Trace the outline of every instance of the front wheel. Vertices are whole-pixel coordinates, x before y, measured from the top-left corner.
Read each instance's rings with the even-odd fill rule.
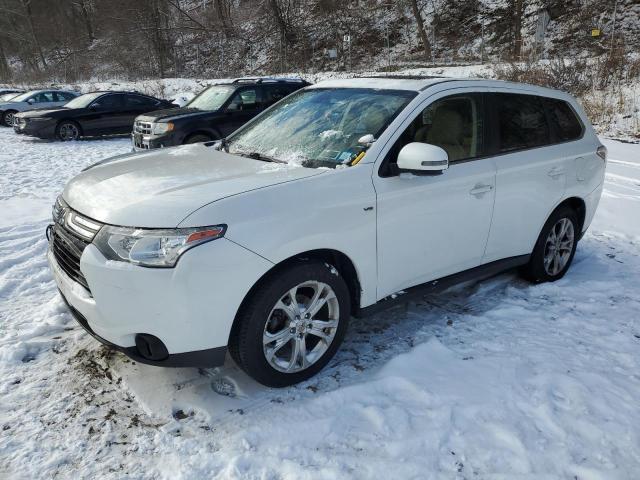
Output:
[[[203,134],[196,134],[187,138],[184,142],[184,144],[190,144],[204,142],[210,141],[212,139],[208,136]]]
[[[534,282],[544,282],[558,280],[564,276],[571,264],[576,250],[579,232],[579,223],[576,211],[568,207],[559,207],[550,217],[544,226],[537,241],[529,263],[524,269],[523,273],[526,278]]]
[[[14,123],[15,114],[18,112],[11,110],[5,111],[2,117],[2,124],[5,126],[9,127],[13,127],[13,121]]]
[[[334,355],[343,340],[350,316],[350,297],[347,285],[336,269],[321,262],[306,261],[286,268],[258,286],[238,315],[230,343],[230,353],[238,365],[255,380],[269,387],[284,387],[306,380],[320,371]]]
[[[72,141],[79,140],[80,136],[80,128],[78,124],[74,122],[70,121],[63,121],[57,126],[56,131],[56,136],[59,140],[64,141]]]

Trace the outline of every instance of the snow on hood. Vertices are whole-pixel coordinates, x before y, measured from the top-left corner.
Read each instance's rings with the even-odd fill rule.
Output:
[[[228,197],[253,190],[320,174],[325,171],[292,165],[274,164],[220,152],[202,144],[195,144],[127,156],[123,156],[104,162],[84,171],[70,181],[64,189],[63,198],[75,210],[98,221],[115,225],[154,228],[174,228],[189,214],[204,205]]]

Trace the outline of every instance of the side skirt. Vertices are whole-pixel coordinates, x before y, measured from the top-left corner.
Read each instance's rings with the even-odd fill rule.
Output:
[[[372,305],[360,309],[356,316],[360,318],[366,316],[371,315],[396,305],[418,299],[425,295],[441,292],[457,284],[469,281],[475,281],[488,278],[507,270],[525,265],[530,261],[530,255],[522,255],[495,261],[467,270],[408,288],[399,293],[384,298]]]

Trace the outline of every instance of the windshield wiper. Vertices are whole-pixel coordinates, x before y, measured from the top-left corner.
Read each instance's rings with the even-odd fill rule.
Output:
[[[252,152],[248,153],[237,153],[237,154],[245,157],[267,162],[280,163],[284,164],[288,163],[286,161],[267,156],[264,155],[258,152]]]

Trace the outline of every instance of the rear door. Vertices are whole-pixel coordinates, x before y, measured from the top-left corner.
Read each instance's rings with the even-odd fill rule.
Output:
[[[160,102],[156,99],[142,95],[134,94],[127,94],[125,97],[123,109],[118,116],[118,123],[116,127],[119,133],[131,133],[135,119],[139,115],[158,109]]]
[[[57,105],[62,106],[69,102],[70,101],[76,96],[72,94],[67,92],[61,92],[57,91],[59,92],[55,92],[55,97],[57,104]]]
[[[294,91],[300,87],[287,84],[263,84],[264,92],[264,107],[266,108],[272,105],[290,94]]]
[[[490,130],[493,134],[491,140],[497,170],[495,204],[491,229],[485,255],[485,262],[531,253],[543,225],[554,207],[561,199],[565,191],[567,174],[571,167],[572,155],[561,145],[554,145],[543,98],[526,92],[502,93],[495,92],[490,94],[491,118]]]

